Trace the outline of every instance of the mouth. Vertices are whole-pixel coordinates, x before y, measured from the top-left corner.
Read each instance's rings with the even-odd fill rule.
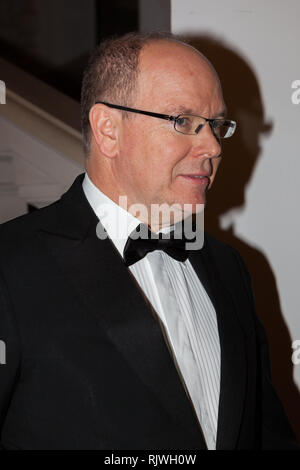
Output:
[[[188,174],[186,175],[179,175],[182,177],[186,180],[193,184],[200,185],[208,186],[210,183],[210,178],[208,175],[198,174]]]

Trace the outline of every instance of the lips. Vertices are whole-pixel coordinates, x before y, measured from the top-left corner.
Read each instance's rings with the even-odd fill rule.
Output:
[[[189,174],[179,175],[181,176],[185,179],[189,181],[198,184],[208,184],[210,183],[210,179],[209,174],[202,174],[198,173],[200,174]]]
[[[184,176],[199,178],[209,178],[209,177],[208,175],[196,174],[192,174],[190,175],[181,175]]]

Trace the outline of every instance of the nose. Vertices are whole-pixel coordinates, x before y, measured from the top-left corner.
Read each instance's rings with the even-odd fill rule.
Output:
[[[199,133],[194,136],[195,140],[195,145],[200,155],[206,156],[211,158],[220,156],[222,150],[220,140],[216,136],[212,130],[209,122],[206,122],[199,132]]]

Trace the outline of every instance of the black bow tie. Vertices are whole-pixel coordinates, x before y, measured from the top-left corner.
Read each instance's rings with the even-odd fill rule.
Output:
[[[175,259],[179,261],[185,261],[188,257],[189,251],[185,249],[186,240],[183,235],[181,238],[175,238],[174,231],[165,234],[161,233],[157,234],[153,233],[145,224],[140,224],[130,235],[127,240],[124,250],[124,262],[127,267],[135,263],[146,256],[150,252],[157,250],[162,250]]]

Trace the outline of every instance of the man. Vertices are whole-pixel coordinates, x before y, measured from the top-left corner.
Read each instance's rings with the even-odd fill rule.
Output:
[[[237,251],[206,235],[202,249],[184,251],[180,240],[176,242],[170,232],[187,219],[184,205],[196,216],[215,177],[221,159],[221,138],[233,134],[235,123],[224,118],[226,112],[219,80],[211,63],[196,50],[173,37],[156,34],[131,34],[102,44],[92,56],[84,76],[82,94],[82,123],[86,160],[86,174],[79,176],[61,200],[44,209],[1,226],[1,281],[0,285],[1,337],[7,348],[7,364],[1,366],[1,440],[3,448],[48,449],[296,449],[297,445],[280,403],[271,385],[267,345],[264,331],[256,318],[249,276]],[[153,205],[175,208],[169,221],[151,213]],[[153,241],[127,239],[133,230],[145,227]]]

